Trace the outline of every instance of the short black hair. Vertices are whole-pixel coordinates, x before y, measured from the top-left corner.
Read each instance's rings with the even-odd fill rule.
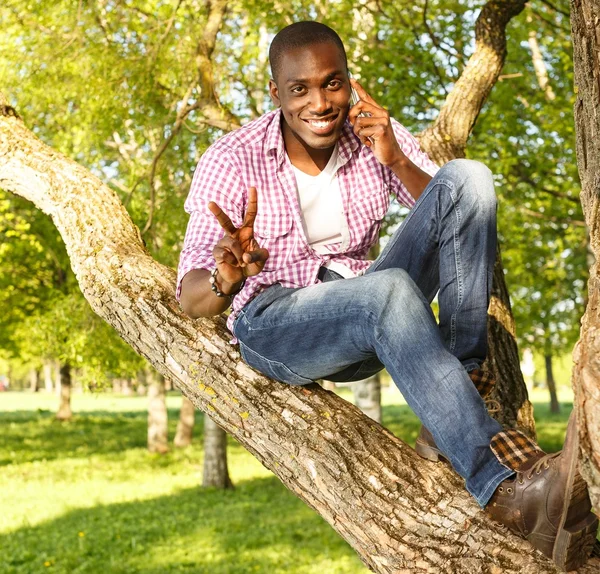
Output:
[[[329,42],[335,44],[340,50],[343,56],[346,67],[347,69],[347,58],[345,49],[341,39],[337,33],[332,29],[324,24],[314,21],[302,21],[291,24],[279,31],[272,41],[269,50],[269,58],[272,77],[276,82],[276,77],[281,70],[281,63],[284,53],[289,50],[310,46],[316,44]]]

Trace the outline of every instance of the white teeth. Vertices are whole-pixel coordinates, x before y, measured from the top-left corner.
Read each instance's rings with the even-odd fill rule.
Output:
[[[311,120],[310,123],[313,126],[317,128],[324,128],[328,126],[331,122],[329,121],[321,121]]]

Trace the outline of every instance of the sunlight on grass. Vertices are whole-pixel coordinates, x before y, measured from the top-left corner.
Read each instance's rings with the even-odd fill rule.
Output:
[[[60,423],[53,418],[57,397],[40,393],[1,393],[0,398],[0,421],[3,431],[0,454],[3,487],[0,491],[0,572],[8,574],[54,573],[156,573],[180,572],[222,574],[366,574],[366,570],[350,547],[312,510],[286,490],[276,478],[236,442],[230,438],[229,463],[235,490],[230,492],[199,488],[202,472],[202,414],[197,412],[194,445],[186,450],[174,450],[162,456],[146,452],[146,398],[80,394],[73,399],[74,420]],[[384,421],[391,431],[410,444],[414,444],[420,424],[394,387],[383,388]],[[547,450],[560,449],[571,404],[564,404],[561,415],[550,415],[545,394],[533,393],[540,441]],[[168,397],[170,436],[174,435],[181,398],[173,394]],[[346,401],[352,398],[349,387],[339,389]]]

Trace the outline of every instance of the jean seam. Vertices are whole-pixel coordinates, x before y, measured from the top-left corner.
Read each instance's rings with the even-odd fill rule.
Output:
[[[303,382],[297,384],[309,384],[314,382],[313,380],[302,376],[291,370],[288,366],[283,363],[279,361],[274,361],[267,358],[250,347],[246,343],[240,344],[240,348],[245,347],[245,349],[251,352],[264,361],[272,368],[271,366],[274,365],[282,366],[292,375],[303,381]],[[243,357],[245,361],[249,364],[245,357]]]
[[[453,184],[448,186],[454,209],[456,223],[454,228],[453,239],[457,283],[457,301],[455,309],[450,318],[450,339],[449,348],[450,352],[454,354],[457,336],[457,328],[456,324],[459,310],[462,304],[464,294],[464,290],[462,268],[462,259],[459,234],[462,219],[462,215]]]

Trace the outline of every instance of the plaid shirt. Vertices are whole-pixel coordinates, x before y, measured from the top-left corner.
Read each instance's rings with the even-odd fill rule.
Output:
[[[309,245],[303,229],[295,177],[291,163],[286,153],[280,126],[281,114],[279,109],[268,113],[219,139],[202,156],[195,173],[185,208],[190,217],[178,269],[177,294],[179,299],[183,277],[192,269],[213,269],[216,265],[211,251],[225,233],[206,205],[211,201],[217,202],[236,227],[241,227],[246,208],[248,187],[256,187],[258,195],[258,211],[254,227],[255,237],[260,246],[268,249],[269,257],[262,272],[248,279],[242,291],[234,298],[227,324],[230,330],[238,313],[252,298],[272,284],[279,283],[285,287],[303,287],[320,282],[317,277],[320,267],[331,260],[341,263],[360,276],[372,263],[366,259],[369,249],[377,240],[382,221],[389,207],[391,192],[403,206],[412,207],[415,201],[392,171],[378,162],[369,147],[363,146],[347,121],[338,143],[340,165],[337,174],[349,235],[345,243],[332,245],[327,254],[317,254]],[[431,175],[439,169],[422,151],[416,139],[399,123],[392,119],[395,134],[401,149],[412,162]]]

